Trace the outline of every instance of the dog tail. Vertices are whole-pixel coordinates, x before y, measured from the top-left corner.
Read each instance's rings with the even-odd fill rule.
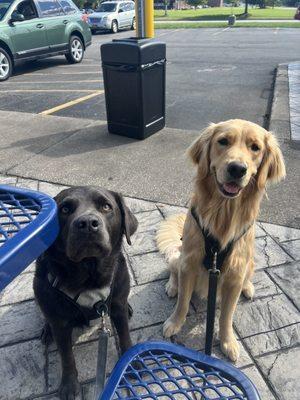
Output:
[[[161,223],[157,233],[156,239],[158,248],[161,253],[164,254],[168,263],[171,264],[179,258],[181,252],[183,229],[186,218],[186,214],[180,214],[171,216]]]

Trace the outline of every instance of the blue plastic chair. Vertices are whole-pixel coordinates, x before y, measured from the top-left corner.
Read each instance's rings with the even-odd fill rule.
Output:
[[[123,399],[132,400],[145,399],[170,400],[181,400],[185,399],[192,400],[259,400],[260,398],[254,385],[242,372],[230,364],[199,352],[167,342],[146,342],[137,345],[128,350],[120,359],[114,368],[110,377],[99,400]]]
[[[59,230],[59,226],[57,216],[57,210],[55,201],[49,196],[39,192],[4,185],[0,185],[0,291],[4,288],[32,262],[52,244],[56,238]]]

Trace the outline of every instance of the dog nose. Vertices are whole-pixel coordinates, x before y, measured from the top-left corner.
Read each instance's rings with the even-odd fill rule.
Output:
[[[94,232],[98,231],[100,223],[99,219],[96,216],[92,215],[88,215],[86,216],[82,216],[77,219],[75,224],[77,229],[83,232],[87,232],[89,231]]]
[[[247,167],[244,163],[232,162],[228,164],[227,170],[228,172],[231,177],[235,179],[239,179],[243,177],[246,173],[247,169]]]

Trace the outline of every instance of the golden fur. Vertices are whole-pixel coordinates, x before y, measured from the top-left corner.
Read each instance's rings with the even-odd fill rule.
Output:
[[[266,182],[277,182],[285,177],[285,168],[282,155],[275,137],[263,128],[251,122],[237,119],[210,125],[191,146],[188,151],[188,155],[197,167],[197,172],[190,206],[195,208],[201,222],[219,241],[223,249],[232,240],[238,239],[235,243],[232,251],[225,261],[219,281],[218,290],[218,297],[221,301],[221,311],[219,325],[221,349],[231,360],[236,361],[239,355],[239,346],[233,332],[232,324],[233,314],[241,292],[248,298],[253,298],[254,289],[251,279],[254,272],[253,250],[254,246],[254,222],[258,215],[260,203],[265,192]],[[165,255],[170,267],[170,278],[166,288],[169,297],[178,294],[177,304],[174,311],[164,325],[164,335],[169,338],[180,330],[185,320],[193,290],[203,298],[207,297],[208,287],[208,273],[202,265],[205,249],[202,233],[189,210],[187,215],[172,216],[162,223],[157,234],[158,249]],[[232,162],[243,163],[247,168],[245,175],[235,184],[239,191],[232,199],[224,189],[228,181],[228,165]],[[246,234],[239,238],[246,228],[253,224]]]

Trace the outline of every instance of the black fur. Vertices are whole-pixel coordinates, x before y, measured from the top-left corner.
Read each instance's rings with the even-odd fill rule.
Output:
[[[119,194],[107,190],[89,186],[67,189],[61,192],[55,199],[57,203],[59,212],[60,234],[55,242],[37,261],[37,266],[34,281],[34,290],[37,301],[47,321],[42,334],[42,339],[45,344],[49,343],[53,337],[57,345],[62,361],[62,378],[59,392],[61,400],[73,400],[79,389],[76,366],[72,350],[71,336],[73,327],[85,324],[79,311],[52,287],[48,279],[48,273],[58,277],[63,286],[74,293],[107,286],[112,281],[112,275],[115,271],[114,287],[111,296],[111,318],[118,333],[120,347],[122,352],[126,351],[131,345],[128,324],[128,298],[130,287],[129,275],[125,259],[121,251],[122,240],[124,235],[130,244],[130,237],[137,228],[137,220],[127,207]]]

